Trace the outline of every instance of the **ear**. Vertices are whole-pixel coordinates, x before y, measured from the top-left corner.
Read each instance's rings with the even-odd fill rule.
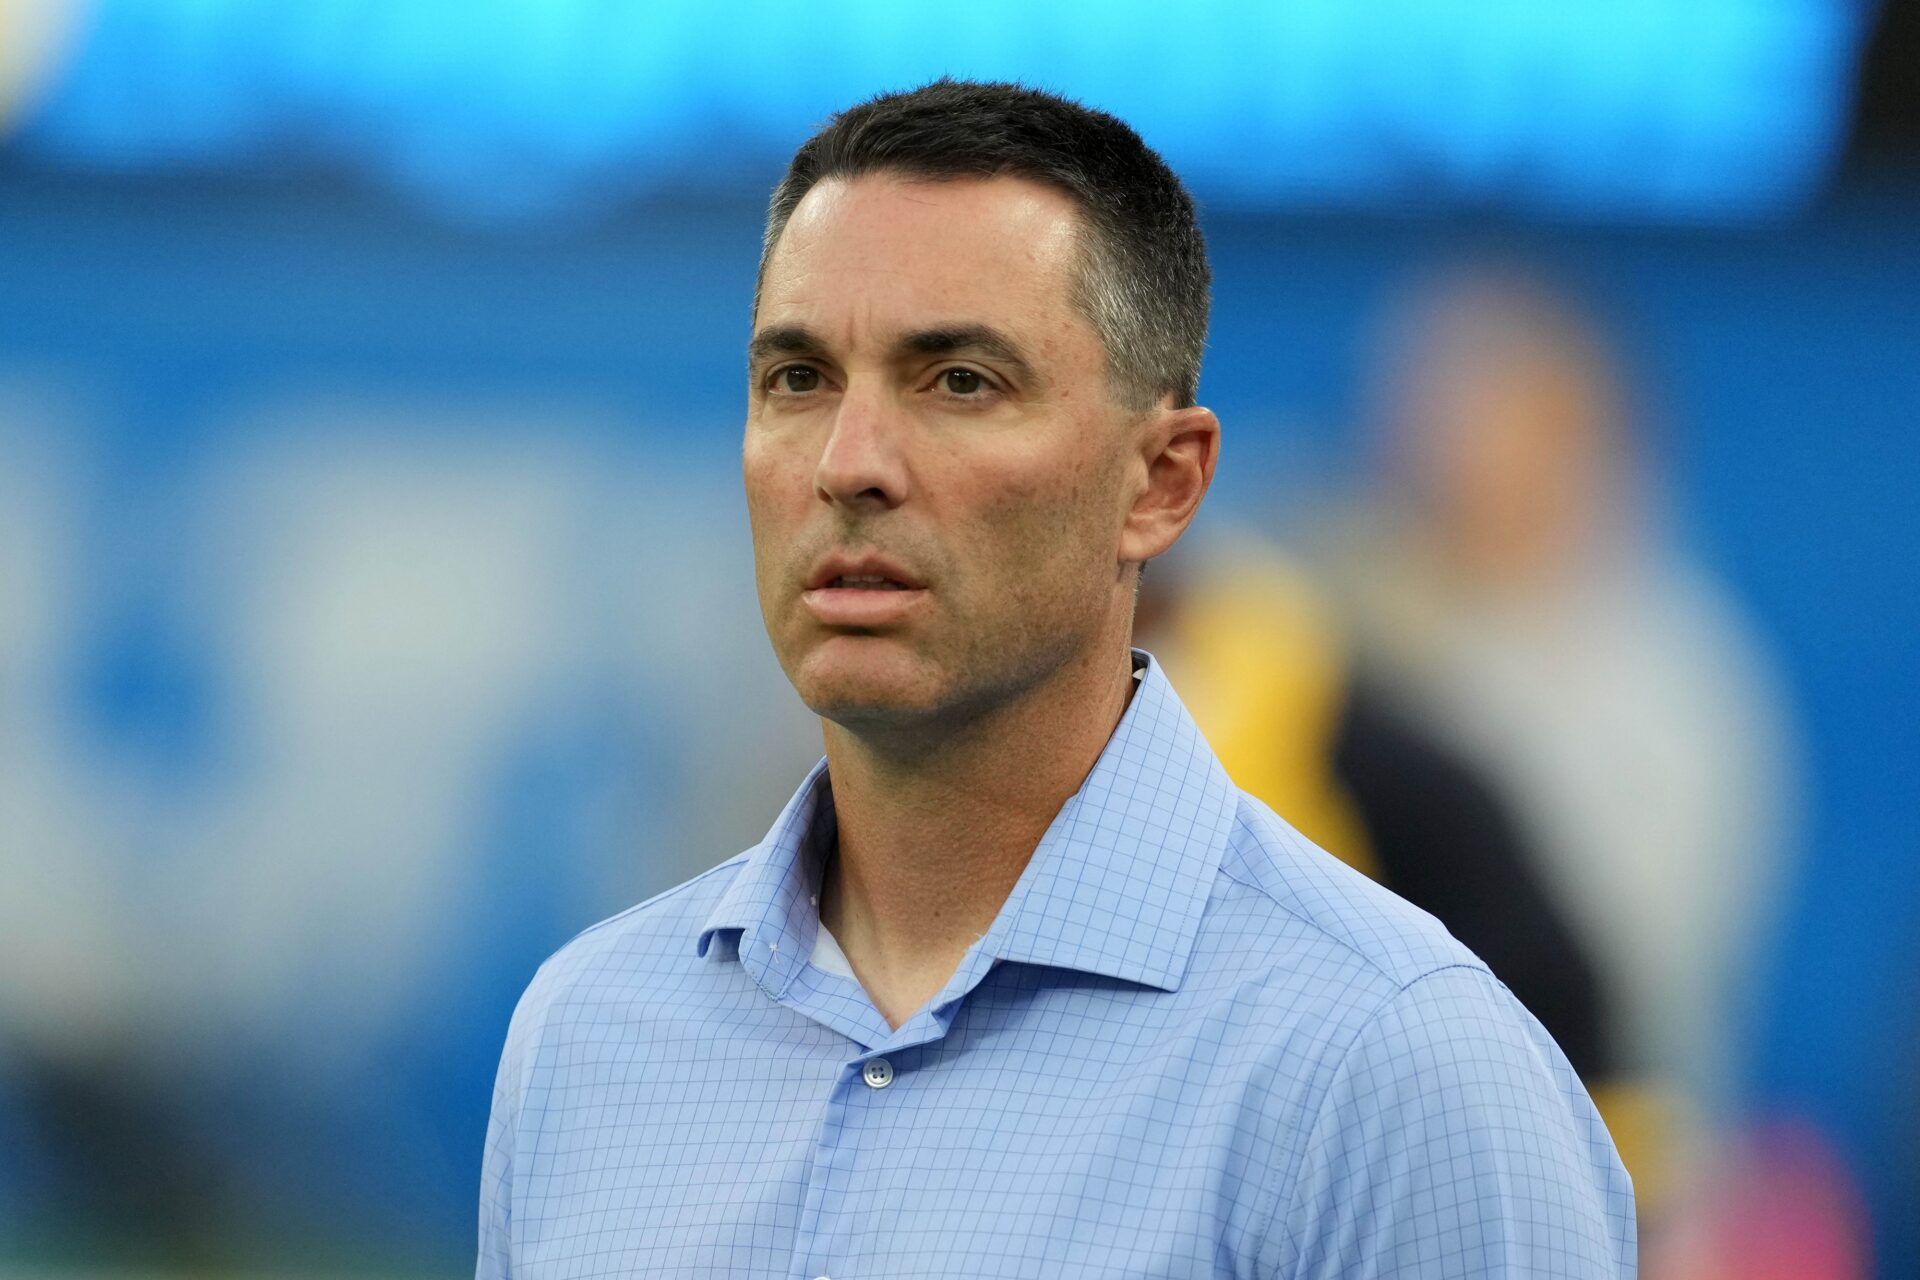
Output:
[[[1143,429],[1140,445],[1145,468],[1144,480],[1125,516],[1119,547],[1120,561],[1140,564],[1169,550],[1190,524],[1213,478],[1219,450],[1220,426],[1212,410],[1201,407],[1156,410]]]

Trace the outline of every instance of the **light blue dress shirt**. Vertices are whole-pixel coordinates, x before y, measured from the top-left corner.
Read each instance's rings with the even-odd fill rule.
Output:
[[[1440,924],[1319,850],[1229,780],[1156,665],[1149,664],[1129,708],[1080,791],[1063,806],[993,924],[940,993],[895,1032],[852,976],[815,965],[817,876],[835,835],[828,775],[817,765],[759,846],[578,936],[543,966],[513,1016],[484,1152],[479,1280],[674,1275],[850,1280],[919,1277],[1622,1277],[1636,1272],[1631,1184],[1581,1084],[1545,1031]]]

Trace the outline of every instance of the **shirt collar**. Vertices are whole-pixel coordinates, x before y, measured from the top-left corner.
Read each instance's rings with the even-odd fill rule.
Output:
[[[1134,651],[1146,668],[1129,706],[1081,788],[1062,806],[978,949],[997,959],[1069,968],[1173,990],[1178,988],[1235,815],[1236,790],[1151,656]],[[804,966],[819,927],[813,878],[834,831],[830,784],[824,760],[814,767],[760,844],[752,848],[699,935],[699,954],[707,955],[717,933],[738,929],[738,958],[762,987],[777,996]]]
[[[829,848],[836,830],[826,759],[815,764],[763,839],[745,854],[745,861],[709,915],[698,938],[698,953],[707,957],[719,934],[734,930],[736,956],[758,984],[776,998],[804,965],[818,927],[816,868],[822,863],[818,854]]]

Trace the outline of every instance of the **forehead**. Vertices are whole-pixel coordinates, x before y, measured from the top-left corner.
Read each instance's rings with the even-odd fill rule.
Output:
[[[1050,330],[1089,329],[1070,303],[1079,267],[1079,211],[1069,196],[1039,183],[1012,177],[926,181],[886,173],[820,183],[799,203],[768,260],[760,296],[759,325],[800,323],[849,342],[868,332],[896,331],[958,320],[999,324],[1037,339]]]

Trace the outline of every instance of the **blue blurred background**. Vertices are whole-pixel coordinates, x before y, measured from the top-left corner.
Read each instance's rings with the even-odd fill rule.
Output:
[[[1202,206],[1218,284],[1202,397],[1226,423],[1223,469],[1199,531],[1260,537],[1306,568],[1434,707],[1474,687],[1368,604],[1393,586],[1359,525],[1410,525],[1423,500],[1494,504],[1436,405],[1489,403],[1485,379],[1538,355],[1524,321],[1475,322],[1486,281],[1516,279],[1568,324],[1579,368],[1617,388],[1574,486],[1659,590],[1585,589],[1605,623],[1562,609],[1568,685],[1609,692],[1599,712],[1549,693],[1535,721],[1580,772],[1594,717],[1673,747],[1655,773],[1719,778],[1672,801],[1705,831],[1582,899],[1577,840],[1559,883],[1604,972],[1641,915],[1678,936],[1669,972],[1620,973],[1622,989],[1720,974],[1636,1052],[1691,1120],[1649,1237],[1649,1276],[1920,1276],[1920,443],[1920,52],[1912,7],[1826,0],[1540,5],[1473,0],[1205,5],[976,3],[930,15],[897,5],[609,4],[588,0],[7,0],[0,4],[0,1274],[456,1274],[468,1268],[485,1104],[508,1011],[537,962],[575,931],[756,841],[818,748],[760,633],[737,470],[747,312],[765,197],[791,150],[836,107],[943,73],[1028,80],[1122,114],[1189,180]],[[1723,702],[1696,715],[1635,673],[1695,670],[1727,676]],[[1470,599],[1423,614],[1469,620],[1468,656],[1506,652]],[[1440,374],[1466,329],[1479,372]],[[1478,765],[1503,779],[1499,725]]]

